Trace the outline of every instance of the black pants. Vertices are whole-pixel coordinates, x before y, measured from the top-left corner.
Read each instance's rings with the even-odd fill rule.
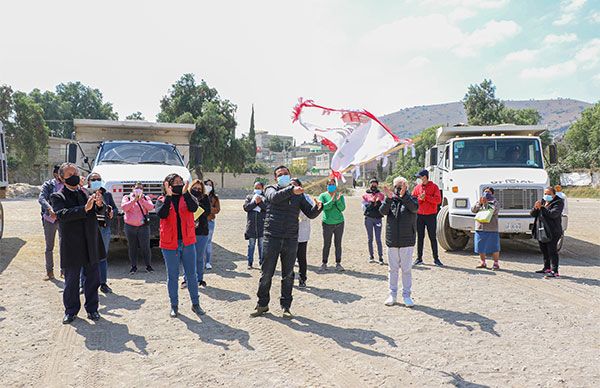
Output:
[[[309,242],[300,242],[298,243],[297,254],[297,259],[299,267],[299,275],[301,280],[306,281],[307,279],[307,243]]]
[[[282,274],[280,304],[282,308],[290,308],[292,301],[292,292],[294,277],[293,271],[297,253],[298,243],[297,238],[278,238],[265,236],[263,243],[263,262],[261,267],[262,271],[257,295],[258,297],[258,305],[262,307],[268,306],[270,299],[270,292],[272,280],[277,264],[278,257],[281,257],[281,276]]]
[[[323,223],[322,225],[323,229],[323,237],[324,243],[322,255],[322,262],[327,264],[333,236],[335,248],[335,255],[336,263],[341,263],[342,255],[342,240],[344,229],[344,222],[339,224],[331,225]]]
[[[546,243],[539,243],[540,248],[543,254],[544,264],[544,269],[552,269],[553,272],[558,272],[559,262],[559,258],[558,253],[557,246],[560,236],[558,238],[554,238],[550,241]]]
[[[128,244],[128,252],[130,260],[132,266],[137,266],[137,260],[139,256],[143,260],[145,265],[147,266],[151,265],[150,231],[150,225],[132,226],[125,223],[125,232]]]
[[[417,259],[422,259],[423,255],[423,251],[425,234],[425,228],[427,228],[427,232],[429,239],[431,243],[431,247],[434,261],[438,259],[438,248],[436,234],[437,216],[436,214],[426,215],[422,215],[418,214],[417,217]]]
[[[86,278],[84,285],[85,304],[84,305],[85,309],[88,313],[97,312],[99,303],[98,290],[100,283],[98,263],[77,267],[69,267],[63,269],[64,275],[64,282],[63,301],[65,308],[65,314],[75,315],[79,312],[81,305],[79,290],[80,280],[80,275],[82,268]]]

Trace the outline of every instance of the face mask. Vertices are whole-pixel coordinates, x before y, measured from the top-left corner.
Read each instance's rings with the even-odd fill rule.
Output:
[[[327,191],[330,192],[330,193],[335,191],[337,187],[336,185],[328,185],[327,187]]]
[[[494,199],[493,193],[492,195],[490,192],[486,192],[485,194],[484,192],[484,195],[486,199],[486,200],[491,201]]]
[[[80,176],[78,175],[73,175],[64,180],[67,185],[72,186],[78,186],[80,183]]]
[[[422,178],[417,178],[416,181],[417,184],[422,184],[423,182]]]
[[[549,202],[553,200],[553,196],[551,195],[547,195],[547,194],[543,196],[543,199],[547,202]]]
[[[137,188],[133,190],[133,195],[136,196],[141,196],[142,192],[142,189]]]
[[[172,191],[174,194],[181,195],[183,191],[183,185],[174,185],[176,186],[171,186]]]
[[[205,185],[205,194],[207,194],[207,195],[212,192],[213,187],[209,185]]]
[[[262,190],[258,189],[255,189],[254,192],[254,194],[258,195],[262,194]]]
[[[377,192],[378,190],[378,186],[371,186],[370,189],[372,192]]]
[[[100,181],[91,181],[90,184],[90,189],[93,191],[95,191],[101,188],[102,186],[102,182]]]
[[[277,178],[278,185],[282,187],[285,187],[289,185],[291,181],[291,177],[288,175],[282,175]]]
[[[203,193],[200,190],[196,189],[191,189],[190,192],[193,196],[197,197],[201,197],[199,196]]]

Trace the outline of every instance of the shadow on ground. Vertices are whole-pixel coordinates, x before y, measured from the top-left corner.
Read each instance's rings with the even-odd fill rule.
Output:
[[[461,328],[465,328],[469,331],[475,330],[474,325],[478,326],[480,330],[496,337],[500,337],[500,335],[495,329],[496,321],[477,313],[472,312],[466,313],[458,311],[439,309],[421,305],[417,305],[412,309],[419,311],[436,318],[441,319],[445,322]]]
[[[12,261],[16,256],[21,249],[27,242],[20,238],[12,237],[6,238],[0,239],[0,274],[9,266]]]
[[[179,319],[184,322],[189,330],[197,335],[200,341],[209,344],[221,347],[224,350],[230,350],[230,342],[237,342],[246,349],[253,351],[254,349],[249,343],[250,336],[248,332],[240,329],[234,328],[218,321],[207,315],[203,315],[200,320],[192,319],[180,314]]]
[[[141,355],[147,355],[147,340],[142,336],[131,334],[127,325],[113,322],[103,318],[95,323],[91,323],[84,319],[78,319],[74,321],[72,325],[78,334],[84,337],[85,345],[88,350],[99,350],[114,353],[132,352]],[[133,342],[135,349],[128,346],[128,342]]]

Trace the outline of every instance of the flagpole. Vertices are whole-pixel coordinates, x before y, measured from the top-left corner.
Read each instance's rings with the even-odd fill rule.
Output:
[[[347,172],[355,168],[359,168],[364,165],[373,161],[382,156],[386,156],[395,152],[401,149],[406,146],[406,143],[402,143],[386,151],[382,154],[372,158],[357,165],[352,165],[340,171],[342,175]],[[324,178],[310,182],[309,184],[304,186],[305,191],[306,190],[323,183],[329,180],[329,176]]]

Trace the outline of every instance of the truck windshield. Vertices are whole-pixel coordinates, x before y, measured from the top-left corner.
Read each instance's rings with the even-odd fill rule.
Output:
[[[157,144],[133,142],[131,143],[107,143],[103,144],[98,157],[98,164],[161,164],[168,165],[183,166],[183,162],[178,152],[174,146],[169,144]]]
[[[482,139],[457,140],[453,142],[453,169],[480,168],[489,167],[496,168],[510,167],[531,168],[543,168],[541,151],[538,139],[489,139]]]

